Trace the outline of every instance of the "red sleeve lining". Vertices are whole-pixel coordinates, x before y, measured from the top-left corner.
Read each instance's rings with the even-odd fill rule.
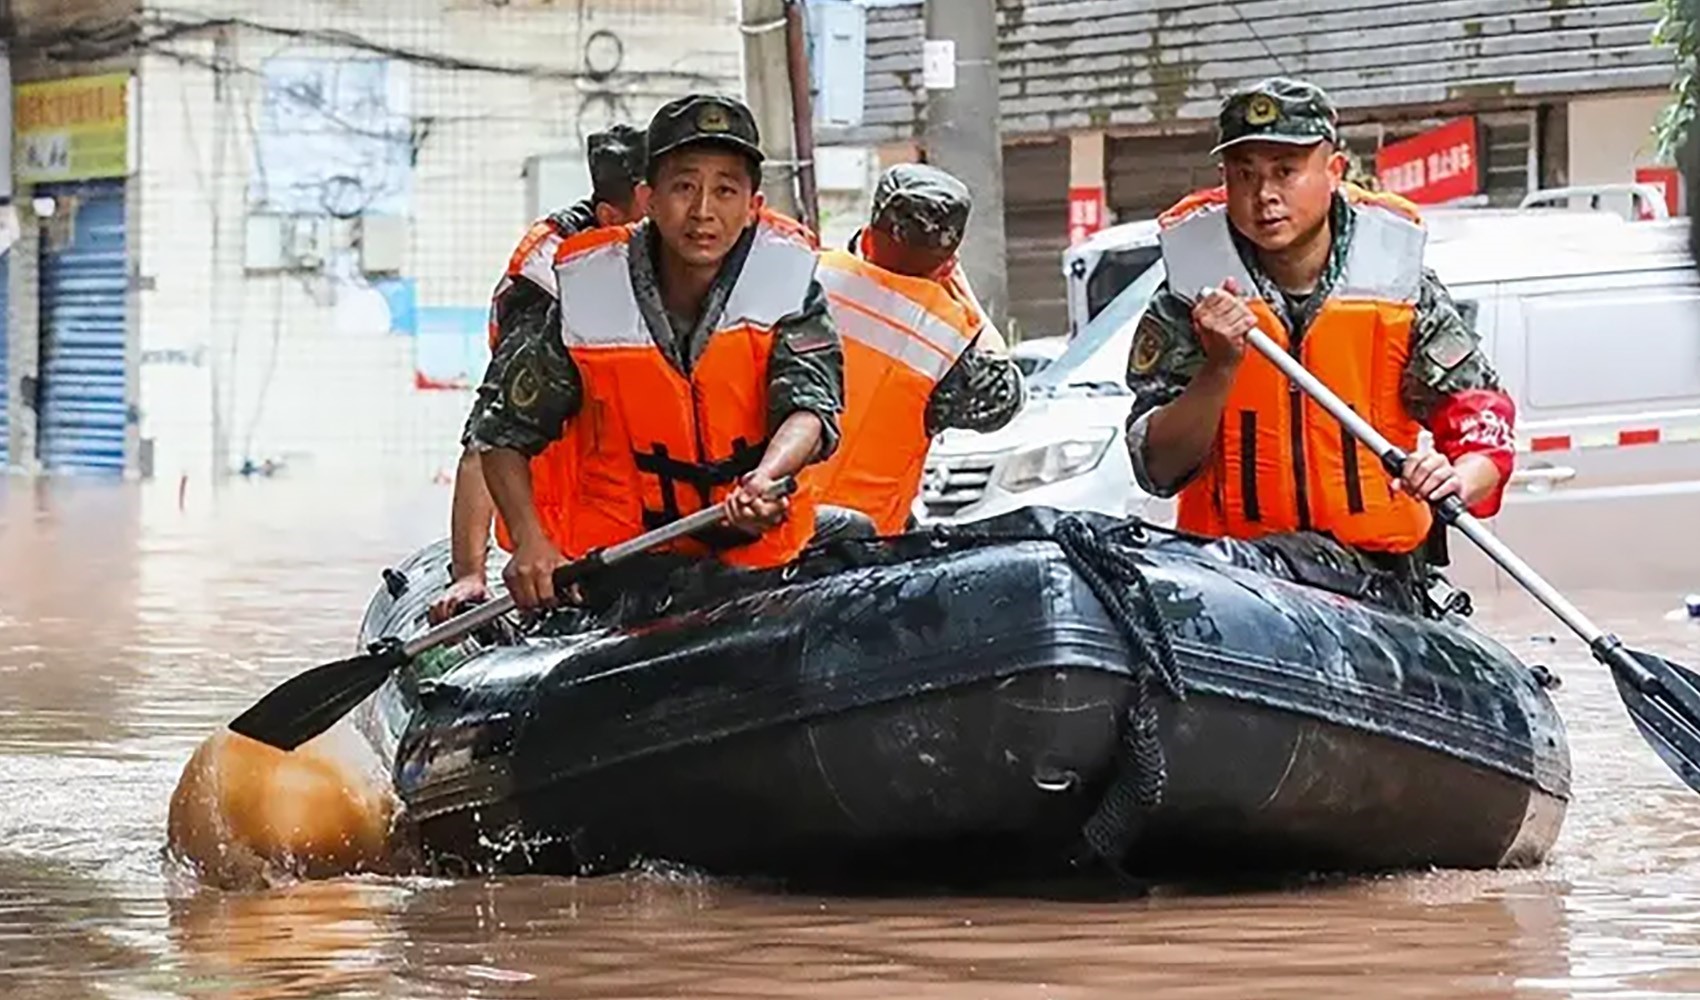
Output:
[[[1469,509],[1476,517],[1491,517],[1498,513],[1515,461],[1515,404],[1504,391],[1489,389],[1471,389],[1454,393],[1441,399],[1436,406],[1429,422],[1429,428],[1434,436],[1436,450],[1455,463],[1463,455],[1476,454],[1488,458],[1499,472],[1499,485]]]

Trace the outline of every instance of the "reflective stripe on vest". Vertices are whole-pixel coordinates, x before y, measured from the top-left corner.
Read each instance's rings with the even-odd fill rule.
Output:
[[[534,283],[552,298],[559,298],[555,262],[560,246],[567,235],[554,220],[547,218],[536,223],[517,247],[509,262],[507,276],[512,279],[524,278]]]
[[[924,416],[934,388],[972,343],[976,328],[973,317],[938,282],[889,273],[841,250],[822,253],[819,277],[845,348],[845,405],[839,449],[828,461],[807,470],[803,476],[821,502],[852,508],[869,516],[883,535],[901,532],[919,487],[929,442]]]
[[[1296,530],[1321,530],[1359,548],[1398,552],[1412,551],[1426,538],[1432,519],[1426,506],[1397,491],[1379,461],[1260,355],[1247,353],[1231,389],[1213,453],[1201,474],[1181,492],[1179,522],[1184,531],[1244,538]],[[1299,342],[1298,353],[1305,366],[1398,446],[1414,449],[1421,426],[1404,410],[1400,392],[1420,282],[1425,233],[1401,206],[1346,189],[1356,217],[1343,273]],[[1188,200],[1164,216],[1163,251],[1173,290],[1185,300],[1233,275],[1248,295],[1260,329],[1284,350],[1293,350],[1289,331],[1252,282],[1234,246],[1220,189]]]
[[[948,263],[948,270],[942,269],[942,275],[936,274],[932,276],[944,290],[965,312],[971,320],[971,336],[976,336],[990,325],[990,319],[974,293],[959,259],[953,257]],[[862,261],[871,261],[873,254],[873,241],[869,230],[861,229],[852,237],[848,249],[850,256]]]
[[[562,339],[582,378],[585,399],[572,423],[577,444],[578,472],[558,530],[570,556],[613,544],[723,500],[739,477],[759,463],[767,438],[767,365],[776,322],[801,310],[814,276],[814,250],[779,221],[763,218],[721,319],[686,377],[664,357],[644,320],[629,275],[629,247],[635,227],[591,231],[566,241],[559,252],[557,272],[562,293]],[[778,565],[794,557],[813,534],[813,501],[806,490],[793,496],[787,521],[755,541],[726,537],[680,541],[673,550],[714,555],[731,564],[753,567]]]
[[[499,302],[519,279],[529,280],[553,298],[559,295],[553,261],[563,241],[571,233],[552,217],[539,220],[528,230],[511,255],[505,272],[492,295],[487,331],[489,349],[493,354],[501,335],[499,320]],[[530,461],[534,505],[546,530],[559,522],[566,487],[574,480],[573,448],[568,433]],[[506,551],[513,551],[514,543],[506,523],[499,514],[495,518],[494,531],[497,544]],[[565,541],[550,530],[551,539],[559,548]]]
[[[836,250],[822,255],[821,283],[833,308],[832,315],[842,337],[860,341],[936,384],[966,349],[972,338],[963,309],[935,282],[891,274]]]

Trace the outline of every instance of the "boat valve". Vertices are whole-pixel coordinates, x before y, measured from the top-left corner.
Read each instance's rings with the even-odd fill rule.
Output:
[[[1077,773],[1071,770],[1055,770],[1048,768],[1043,768],[1035,772],[1033,779],[1036,786],[1043,791],[1053,793],[1061,793],[1071,791],[1078,783],[1079,779]]]

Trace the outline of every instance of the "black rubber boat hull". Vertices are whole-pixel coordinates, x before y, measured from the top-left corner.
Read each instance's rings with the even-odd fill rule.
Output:
[[[662,858],[719,873],[810,879],[887,878],[969,883],[1078,874],[1084,825],[1124,760],[1122,732],[1136,682],[1122,634],[1056,544],[1038,540],[936,551],[910,538],[901,559],[795,578],[760,593],[690,602],[642,622],[481,652],[422,686],[405,680],[382,691],[366,723],[395,762],[395,779],[433,863],[443,872],[516,871],[599,873]],[[1563,727],[1535,676],[1501,647],[1460,624],[1408,619],[1347,598],[1208,562],[1190,542],[1171,540],[1139,550],[1147,577],[1173,633],[1186,700],[1155,695],[1167,775],[1161,804],[1142,816],[1122,867],[1136,874],[1524,866],[1541,861],[1558,835],[1568,795],[1569,764]],[[443,580],[441,549],[403,565],[404,594],[379,593],[362,631],[369,637],[414,619]]]

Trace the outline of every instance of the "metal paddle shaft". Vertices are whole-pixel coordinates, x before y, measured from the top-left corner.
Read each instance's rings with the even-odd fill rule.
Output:
[[[563,565],[554,574],[554,586],[558,593],[567,589],[573,583],[596,570],[622,561],[632,556],[715,526],[725,520],[726,508],[722,504],[704,509],[629,540],[588,554],[579,560]],[[431,649],[457,641],[514,610],[516,603],[510,594],[482,604],[447,620],[402,644],[402,654],[410,660]]]
[[[513,610],[517,604],[510,595],[470,609],[405,642],[392,638],[375,642],[368,653],[316,667],[283,682],[229,724],[232,731],[288,752],[327,729],[382,685],[389,676],[428,650],[459,640]],[[623,542],[590,553],[557,569],[552,582],[559,593],[594,571],[727,521],[727,507],[723,502]],[[781,499],[796,490],[795,478],[786,477],[771,498]]]
[[[1619,689],[1634,722],[1661,757],[1691,786],[1700,792],[1700,675],[1666,659],[1627,648],[1617,636],[1603,631],[1469,513],[1462,499],[1455,495],[1433,505],[1442,521],[1459,530],[1586,643],[1595,658],[1613,670]],[[1292,356],[1255,328],[1247,336],[1249,343],[1378,456],[1385,470],[1399,478],[1410,455],[1384,437]]]
[[[1592,647],[1608,637],[1603,632],[1468,512],[1462,500],[1454,495],[1435,505],[1438,515],[1473,541],[1491,558]],[[1391,476],[1400,477],[1409,455],[1384,437],[1372,425],[1346,404],[1289,353],[1283,350],[1258,329],[1248,333],[1248,341],[1346,428],[1350,433],[1373,451]]]

